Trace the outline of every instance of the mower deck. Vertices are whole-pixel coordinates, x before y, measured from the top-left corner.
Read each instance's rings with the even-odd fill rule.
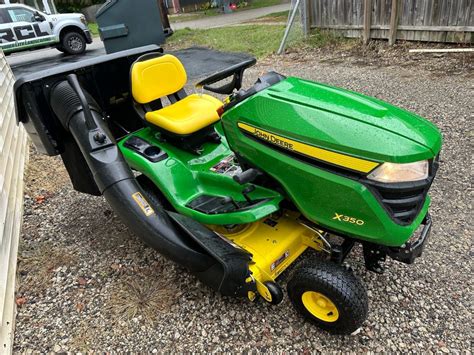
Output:
[[[317,251],[323,251],[325,247],[320,235],[319,231],[307,227],[300,219],[300,213],[287,210],[283,210],[260,221],[250,224],[237,226],[233,229],[229,229],[223,226],[210,226],[215,232],[223,236],[243,249],[252,255],[252,260],[249,266],[253,278],[257,285],[257,292],[269,302],[273,302],[271,292],[267,289],[266,282],[274,282],[278,277],[282,273],[305,252],[307,248],[311,248]],[[251,299],[253,295],[248,295]]]

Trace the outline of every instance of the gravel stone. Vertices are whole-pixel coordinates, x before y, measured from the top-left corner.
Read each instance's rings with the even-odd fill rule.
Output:
[[[304,321],[292,307],[287,297],[277,306],[221,296],[199,282],[183,268],[168,261],[142,243],[122,224],[102,198],[81,194],[73,190],[60,159],[31,154],[26,183],[24,224],[19,256],[19,285],[17,297],[25,297],[26,303],[18,307],[15,337],[15,352],[169,352],[245,352],[249,351],[276,352],[462,352],[471,351],[473,306],[472,249],[472,149],[474,101],[474,77],[472,71],[455,66],[456,70],[443,72],[443,67],[450,68],[448,56],[426,58],[436,64],[433,72],[422,57],[407,63],[392,61],[381,63],[374,58],[356,57],[329,51],[323,53],[318,51],[267,58],[246,73],[246,85],[268,70],[330,84],[377,97],[428,118],[442,130],[444,141],[440,169],[431,191],[433,226],[431,238],[422,256],[411,266],[387,260],[385,274],[377,275],[366,271],[358,248],[351,253],[348,262],[367,287],[370,304],[369,316],[358,334],[351,336],[332,336]],[[285,285],[285,273],[280,283]]]

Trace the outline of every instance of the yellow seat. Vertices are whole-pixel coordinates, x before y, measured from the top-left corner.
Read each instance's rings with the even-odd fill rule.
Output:
[[[148,59],[148,55],[138,59],[132,66],[131,73],[131,84],[132,94],[135,101],[140,104],[147,104],[166,96],[174,94],[180,91],[186,83],[187,79],[185,70],[181,62],[174,56],[168,54]],[[158,110],[146,112],[144,118],[148,122],[167,131],[180,135],[188,135],[198,131],[218,121],[219,117],[217,110],[223,103],[217,99],[208,95],[202,95],[192,94],[164,108]]]
[[[145,117],[147,121],[170,132],[181,135],[187,135],[195,132],[219,120],[217,109],[223,104],[217,99],[208,95],[201,95],[193,94],[182,99],[173,104],[162,109],[146,113]]]

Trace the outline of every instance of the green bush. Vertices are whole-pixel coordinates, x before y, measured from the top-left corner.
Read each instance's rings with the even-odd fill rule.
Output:
[[[57,10],[61,13],[76,12],[80,12],[80,10],[86,7],[97,4],[101,4],[105,2],[104,0],[56,0],[55,2]]]

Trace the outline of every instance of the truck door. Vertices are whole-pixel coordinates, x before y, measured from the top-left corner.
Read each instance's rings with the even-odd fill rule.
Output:
[[[2,47],[5,51],[5,47],[12,44],[15,40],[15,37],[11,28],[12,28],[11,20],[6,10],[7,9],[0,9],[0,47]]]
[[[6,13],[6,19],[10,21],[6,27],[1,29],[0,36],[3,42],[8,42],[8,45],[1,45],[6,52],[51,44],[56,41],[55,37],[52,33],[51,25],[44,16],[33,10],[23,7],[19,7],[11,6],[2,10]]]

